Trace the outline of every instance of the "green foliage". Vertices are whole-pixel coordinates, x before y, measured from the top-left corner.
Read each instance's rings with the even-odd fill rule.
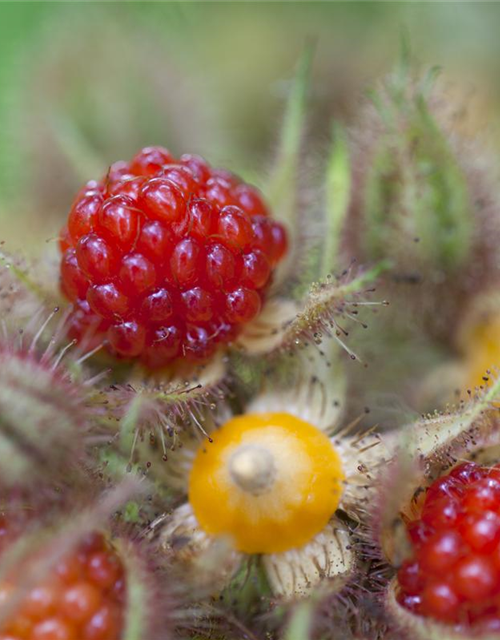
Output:
[[[414,267],[454,270],[461,267],[470,255],[473,231],[471,202],[465,173],[447,137],[432,115],[425,92],[420,88],[413,88],[407,73],[404,83],[394,82],[378,97],[377,105],[384,122],[384,130],[376,142],[367,173],[363,211],[364,225],[362,244],[368,258],[373,261],[388,257],[395,258],[396,264],[408,265],[413,262]]]
[[[336,123],[333,127],[333,142],[326,170],[325,185],[325,216],[324,245],[322,249],[322,261],[320,275],[324,276],[339,267],[339,260],[340,244],[350,201],[351,181],[351,171],[350,156],[346,132],[341,125]]]
[[[313,49],[310,45],[304,52],[300,62],[292,89],[289,96],[282,127],[279,145],[274,169],[271,173],[265,192],[271,205],[275,217],[284,222],[292,230],[297,224],[297,188],[299,177],[299,165],[301,145],[304,129],[304,118],[310,70],[313,54]]]

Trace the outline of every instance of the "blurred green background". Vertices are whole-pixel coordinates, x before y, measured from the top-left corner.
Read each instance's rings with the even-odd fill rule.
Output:
[[[486,95],[480,126],[494,142],[500,62],[498,33],[500,5],[485,3],[299,3],[75,3],[2,3],[0,10],[0,240],[7,241],[7,249],[40,252],[56,237],[76,191],[83,182],[104,172],[112,161],[130,156],[146,144],[162,144],[177,152],[194,152],[256,180],[267,171],[271,161],[285,98],[296,63],[307,42],[316,43],[309,106],[304,169],[314,174],[327,150],[332,119],[354,123],[367,88],[388,71],[397,58],[402,34],[407,33],[416,59],[422,66],[440,65],[452,76],[458,74]]]

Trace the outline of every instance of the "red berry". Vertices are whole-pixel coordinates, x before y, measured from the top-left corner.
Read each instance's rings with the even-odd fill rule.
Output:
[[[185,287],[193,285],[199,280],[201,273],[201,266],[203,262],[203,257],[200,245],[196,240],[187,238],[181,241],[175,246],[170,259],[170,266],[173,282],[180,287]]]
[[[496,480],[500,482],[500,469],[498,465],[495,465],[497,466],[488,469],[486,475],[486,477]]]
[[[255,244],[269,259],[273,257],[274,249],[274,239],[272,227],[270,219],[268,217],[261,215],[257,215],[252,218],[252,228],[256,239]]]
[[[123,161],[117,161],[110,166],[107,173],[104,181],[105,185],[118,181],[126,176],[131,174],[131,170],[130,166],[127,162]],[[99,184],[92,180],[92,185],[96,186]]]
[[[261,194],[255,188],[245,184],[239,184],[233,191],[233,195],[235,199],[235,203],[252,216],[257,215],[267,215],[268,211]]]
[[[156,221],[147,221],[142,228],[137,243],[136,249],[149,258],[156,265],[163,265],[169,258],[175,242],[173,234],[169,228]]]
[[[77,582],[69,587],[64,593],[62,598],[61,609],[66,618],[76,623],[82,623],[89,619],[98,609],[101,604],[102,596],[101,591],[95,586],[89,582]]]
[[[424,510],[435,501],[444,497],[458,497],[463,495],[465,490],[463,484],[455,478],[449,476],[445,476],[436,480],[426,491]]]
[[[100,317],[111,320],[124,317],[126,316],[130,309],[130,300],[112,283],[100,285],[95,285],[90,288],[87,294],[87,300],[92,310]]]
[[[491,560],[495,567],[497,567],[500,571],[500,544],[498,544],[493,550],[490,554],[490,556]],[[500,606],[500,601],[499,604]]]
[[[185,154],[181,156],[180,163],[184,166],[188,167],[199,182],[206,182],[210,177],[210,168],[208,164],[199,156],[190,154]]]
[[[483,511],[493,509],[500,504],[500,482],[489,476],[476,481],[468,490],[463,502],[464,508],[468,511]]]
[[[133,321],[131,322],[124,322],[120,324],[112,325],[108,331],[108,337],[111,347],[119,354],[126,357],[133,357],[141,354],[145,345],[146,333],[144,327]]]
[[[453,589],[446,582],[431,582],[423,589],[422,596],[422,601],[421,608],[423,613],[444,622],[453,622],[457,620],[459,602],[459,598]]]
[[[233,206],[227,206],[221,212],[218,223],[217,232],[220,237],[222,242],[232,250],[237,252],[250,246],[254,237],[252,227],[249,216],[237,207]]]
[[[56,575],[64,582],[70,584],[79,580],[82,575],[83,569],[83,563],[79,557],[75,555],[69,556],[59,561],[56,566]]]
[[[228,321],[235,324],[245,323],[251,320],[259,313],[261,305],[261,301],[257,292],[251,289],[241,287],[230,293],[226,296],[225,311],[225,316]]]
[[[161,323],[169,319],[174,314],[173,303],[173,298],[171,293],[165,288],[162,288],[151,293],[143,299],[140,309],[140,316],[145,322],[156,323]]]
[[[69,233],[67,225],[61,229],[59,236],[59,247],[62,254],[63,254],[69,249],[73,246],[73,241]]]
[[[464,484],[469,484],[483,477],[487,473],[480,466],[473,462],[467,462],[457,466],[449,473],[449,477],[455,478]]]
[[[463,555],[466,548],[460,535],[454,531],[438,531],[426,542],[422,546],[419,551],[419,560],[422,570],[433,574],[439,576],[450,569]]]
[[[273,265],[279,262],[283,258],[286,253],[288,249],[288,240],[286,232],[284,227],[280,224],[274,221],[271,228],[272,240],[272,245],[271,260]]]
[[[264,287],[268,282],[271,272],[271,268],[269,262],[263,252],[259,250],[255,250],[248,253],[243,256],[243,263],[241,275],[241,284],[254,289],[259,289]]]
[[[147,217],[158,220],[167,225],[175,225],[179,226],[184,220],[186,216],[186,202],[181,192],[172,182],[165,178],[154,178],[146,182],[140,191],[138,203],[140,207],[145,213]]]
[[[429,539],[434,532],[433,528],[420,520],[415,521],[407,523],[407,531],[411,541],[415,545],[419,545]]]
[[[80,300],[75,303],[73,311],[68,322],[68,336],[73,339],[77,340],[83,348],[92,349],[102,344],[105,337],[105,333],[109,325],[109,321],[104,320],[102,317],[93,313],[87,300]]]
[[[474,550],[484,553],[490,553],[497,547],[500,541],[500,516],[491,511],[481,512],[480,511],[467,514],[460,524],[460,531],[464,541]]]
[[[477,631],[479,636],[494,632],[497,636],[500,632],[500,612],[495,614],[486,615],[479,620],[474,626],[475,631]]]
[[[156,273],[153,263],[145,257],[139,253],[135,253],[127,255],[123,258],[120,266],[119,275],[121,287],[127,295],[133,297],[146,292],[154,287],[156,280]]]
[[[214,314],[214,302],[211,294],[207,291],[199,287],[195,287],[186,291],[181,294],[185,317],[191,322],[205,322],[210,320]]]
[[[420,595],[398,594],[398,602],[406,609],[413,613],[417,614],[421,613],[422,599]]]
[[[36,621],[29,618],[21,613],[19,613],[16,617],[8,622],[5,629],[8,638],[12,638],[16,640],[20,638],[30,638],[36,623]]]
[[[191,202],[189,209],[190,217],[190,234],[197,239],[203,242],[210,236],[216,232],[217,222],[218,217],[217,213],[217,209],[206,200],[195,200]]]
[[[142,187],[146,181],[145,177],[126,174],[109,184],[107,190],[107,194],[111,196],[120,195],[125,196],[134,202],[138,201],[139,194]]]
[[[107,550],[93,554],[89,557],[87,565],[87,576],[91,582],[101,588],[106,589],[110,588],[121,576],[122,572],[121,565],[118,557]]]
[[[151,176],[157,174],[164,165],[172,163],[175,160],[168,150],[162,147],[156,146],[143,148],[132,160],[130,166],[130,171],[138,175],[145,176]]]
[[[220,343],[228,343],[232,342],[237,335],[238,330],[238,326],[229,323],[221,319],[217,319],[216,321],[209,323],[209,331],[210,335],[215,342]]]
[[[124,250],[128,250],[132,248],[137,239],[140,223],[140,213],[135,204],[131,199],[123,195],[118,195],[108,199],[102,206],[99,212],[98,219],[99,229],[108,239],[113,246],[117,244]]]
[[[102,282],[108,280],[115,275],[118,264],[118,255],[115,249],[102,238],[94,233],[81,237],[76,248],[76,254],[79,267],[92,282]]]
[[[229,249],[219,244],[215,244],[208,247],[207,251],[204,275],[210,288],[216,290],[226,291],[233,287],[237,281],[237,263],[235,258]]]
[[[73,242],[77,242],[81,237],[93,231],[96,225],[99,211],[103,202],[103,197],[101,193],[93,191],[89,191],[76,200],[71,210],[68,220],[68,230]]]
[[[33,588],[27,595],[23,605],[23,613],[34,621],[41,620],[52,615],[56,611],[61,595],[61,589],[54,585],[48,584]]]
[[[74,306],[68,322],[70,335],[90,349],[104,342],[112,353],[131,358],[137,357],[149,367],[162,367],[177,358],[207,359],[217,345],[232,342],[245,323],[259,313],[274,267],[286,251],[286,235],[282,226],[272,220],[260,193],[228,171],[212,168],[198,156],[184,155],[178,160],[162,147],[148,147],[139,152],[130,163],[117,161],[100,181],[88,183],[78,195],[69,216],[69,232],[61,234],[61,289]]]
[[[188,325],[186,328],[186,333],[183,348],[183,355],[190,360],[204,360],[212,354],[215,348],[215,343],[211,338],[211,334],[205,327],[193,325]]]
[[[89,285],[89,281],[81,270],[78,264],[75,249],[68,249],[64,255],[61,264],[61,283],[62,289],[67,298],[73,301],[85,298]]]
[[[455,567],[452,573],[453,583],[458,594],[472,602],[478,602],[494,593],[498,585],[499,574],[497,570],[487,558],[483,556],[475,554],[470,554],[459,562]]]
[[[144,354],[144,362],[149,366],[155,368],[163,366],[170,361],[174,359],[180,354],[183,335],[179,327],[173,324],[166,324],[166,325],[152,331],[146,341],[147,347]]]
[[[422,515],[422,521],[436,529],[445,529],[456,524],[462,512],[461,506],[457,499],[444,497],[436,500],[424,508]]]
[[[92,618],[88,621],[83,629],[84,640],[105,640],[118,639],[120,626],[120,617],[116,606],[104,605],[96,612]]]
[[[223,184],[229,188],[233,189],[240,184],[240,179],[236,175],[229,171],[225,169],[221,168],[216,168],[211,170],[211,177],[215,183],[216,180],[219,184]]]
[[[196,192],[197,184],[194,175],[189,168],[179,165],[168,165],[163,168],[161,174],[162,176],[173,183],[180,191],[186,201],[189,201],[192,195]]]
[[[500,615],[500,481],[491,471],[474,463],[464,463],[454,468],[450,474],[437,480],[428,488],[420,520],[415,520],[407,524],[409,536],[414,545],[414,556],[402,566],[398,573],[399,588],[398,603],[418,615],[429,616],[446,623],[460,623],[461,628],[471,627],[475,630],[496,630]],[[421,604],[416,600],[421,597]]]
[[[202,195],[218,208],[223,208],[233,203],[233,198],[231,192],[231,184],[222,178],[209,178],[204,191]]]
[[[80,545],[80,547],[83,555],[87,558],[89,554],[93,552],[102,551],[106,550],[106,544],[104,539],[101,533],[97,532],[93,532],[86,534]]]
[[[418,562],[405,561],[398,572],[398,581],[401,588],[408,594],[419,594],[425,584],[425,578]]]
[[[95,533],[85,540],[75,550],[58,562],[55,568],[45,575],[44,582],[36,585],[24,596],[18,607],[6,612],[7,617],[2,619],[0,631],[0,640],[119,640],[122,631],[124,607],[127,601],[123,597],[126,584],[122,562],[106,542],[101,533]],[[0,585],[0,601],[5,602],[14,589],[5,583]]]
[[[77,637],[75,629],[68,623],[62,619],[56,617],[46,619],[35,625],[30,636],[30,640],[76,640]]]

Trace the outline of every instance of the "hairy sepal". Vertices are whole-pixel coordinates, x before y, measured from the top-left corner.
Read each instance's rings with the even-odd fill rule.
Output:
[[[368,299],[374,290],[372,286],[381,272],[387,267],[384,263],[370,270],[356,273],[353,267],[344,271],[339,277],[328,277],[325,281],[314,283],[305,299],[298,305],[288,303],[286,307],[281,307],[274,320],[270,314],[256,320],[255,326],[250,325],[235,344],[240,347],[249,355],[266,355],[273,356],[285,353],[289,353],[313,343],[319,346],[324,338],[329,337],[337,341],[353,360],[358,358],[345,342],[349,332],[345,329],[344,324],[358,323],[366,326],[358,317],[359,311],[366,306],[383,306],[387,302],[373,302]],[[253,335],[259,334],[259,340],[254,340]],[[262,331],[258,332],[258,326],[262,327]],[[263,337],[267,331],[267,340]]]
[[[123,564],[126,582],[127,596],[122,636],[123,640],[142,640],[146,638],[153,640],[159,639],[166,640],[171,637],[170,630],[172,624],[173,610],[174,605],[166,584],[166,573],[153,564],[147,553],[148,549],[144,543],[140,547],[138,542],[133,542],[124,537],[114,540],[114,545]]]

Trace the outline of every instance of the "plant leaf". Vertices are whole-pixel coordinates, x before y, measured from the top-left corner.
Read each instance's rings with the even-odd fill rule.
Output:
[[[284,118],[280,141],[274,168],[265,191],[273,210],[273,216],[277,219],[292,225],[296,215],[296,189],[300,150],[304,121],[304,114],[309,81],[310,68],[313,55],[313,47],[308,46],[305,50],[300,61],[293,86],[289,96]]]
[[[339,250],[342,230],[349,206],[351,185],[350,159],[347,136],[343,127],[339,124],[334,124],[333,131],[333,144],[327,167],[326,176],[325,202],[326,206],[326,225],[321,270],[320,275],[324,276],[334,270],[338,263]]]
[[[313,52],[313,48],[309,45],[305,50],[300,61],[293,86],[289,96],[284,118],[276,160],[267,185],[264,190],[273,212],[273,217],[283,223],[287,229],[292,241],[286,258],[281,262],[274,275],[274,286],[279,286],[289,274],[291,266],[296,263],[295,256],[298,249],[297,234],[299,230],[298,211],[298,189],[301,145],[304,126],[304,116],[310,69]]]

